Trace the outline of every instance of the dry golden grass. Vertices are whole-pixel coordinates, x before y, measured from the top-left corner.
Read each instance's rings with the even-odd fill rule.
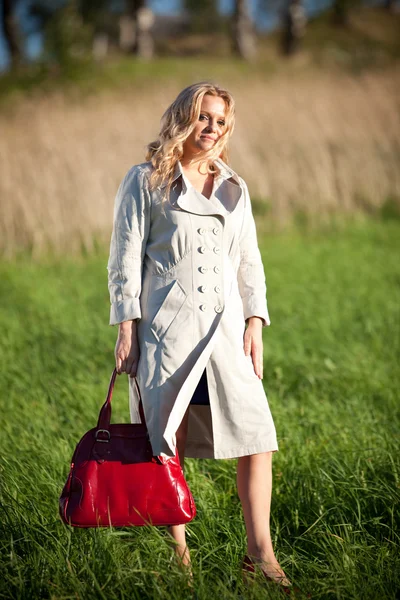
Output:
[[[246,180],[254,197],[270,203],[269,219],[281,226],[299,211],[313,218],[328,218],[333,214],[377,210],[389,197],[400,198],[400,124],[398,100],[400,72],[394,67],[387,70],[352,77],[343,73],[303,72],[297,76],[275,76],[265,80],[220,81],[234,92],[237,103],[237,124],[231,148],[232,165]],[[0,252],[12,256],[18,249],[28,248],[38,254],[50,243],[57,251],[75,250],[83,246],[90,249],[94,238],[108,240],[111,229],[114,196],[120,181],[131,165],[143,161],[145,144],[157,134],[160,115],[179,90],[172,80],[168,86],[153,83],[150,91],[132,89],[107,92],[79,101],[72,101],[61,94],[22,101],[12,113],[0,115],[0,214]]]

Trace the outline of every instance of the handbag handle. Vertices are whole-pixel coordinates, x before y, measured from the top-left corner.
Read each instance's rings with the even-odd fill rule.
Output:
[[[117,375],[117,371],[115,367],[111,376],[107,396],[105,401],[100,411],[98,420],[97,429],[107,431],[110,425],[112,409],[111,407],[111,403],[114,386]],[[139,399],[139,413],[141,422],[147,429],[140,390],[136,377],[135,376],[134,380]]]

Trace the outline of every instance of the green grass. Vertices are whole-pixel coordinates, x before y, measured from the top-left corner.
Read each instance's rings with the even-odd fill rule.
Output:
[[[272,509],[272,532],[277,555],[288,575],[316,599],[395,599],[400,591],[399,512],[399,422],[400,266],[399,255],[400,223],[390,220],[317,233],[308,231],[264,236],[260,241],[265,261],[272,326],[265,330],[265,385],[277,428],[280,451],[274,455],[274,483]],[[58,518],[58,497],[67,474],[72,451],[82,434],[95,424],[112,368],[116,329],[108,326],[107,255],[101,252],[95,256],[38,263],[21,261],[0,264],[1,394],[0,427],[0,524],[0,598],[106,599],[189,598],[182,575],[170,561],[171,553],[164,528],[73,530],[64,526]],[[239,564],[245,549],[245,529],[235,485],[235,460],[186,460],[187,476],[197,504],[198,516],[187,528],[199,598],[275,598],[280,594],[258,584],[248,592],[241,583]],[[114,421],[128,421],[127,382],[121,378],[117,383],[114,406]]]

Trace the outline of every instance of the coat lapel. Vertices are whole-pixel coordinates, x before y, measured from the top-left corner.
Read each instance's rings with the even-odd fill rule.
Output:
[[[219,215],[225,217],[229,215],[236,207],[242,194],[242,189],[238,177],[235,172],[230,169],[221,160],[217,160],[216,163],[219,169],[219,173],[215,177],[213,192],[209,200],[206,198],[189,183],[183,173],[179,161],[176,168],[174,179],[181,175],[181,192],[176,201],[179,207],[188,212],[200,215]]]
[[[226,214],[233,212],[237,205],[242,195],[242,189],[239,183],[235,183],[230,179],[224,179],[219,176],[217,176],[216,184],[214,188],[213,201],[215,198],[224,209]]]

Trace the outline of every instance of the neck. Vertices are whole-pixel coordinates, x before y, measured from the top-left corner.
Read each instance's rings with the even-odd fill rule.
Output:
[[[209,161],[202,159],[194,157],[196,156],[188,157],[184,156],[180,161],[182,166],[185,170],[197,172],[203,175],[208,173]]]

